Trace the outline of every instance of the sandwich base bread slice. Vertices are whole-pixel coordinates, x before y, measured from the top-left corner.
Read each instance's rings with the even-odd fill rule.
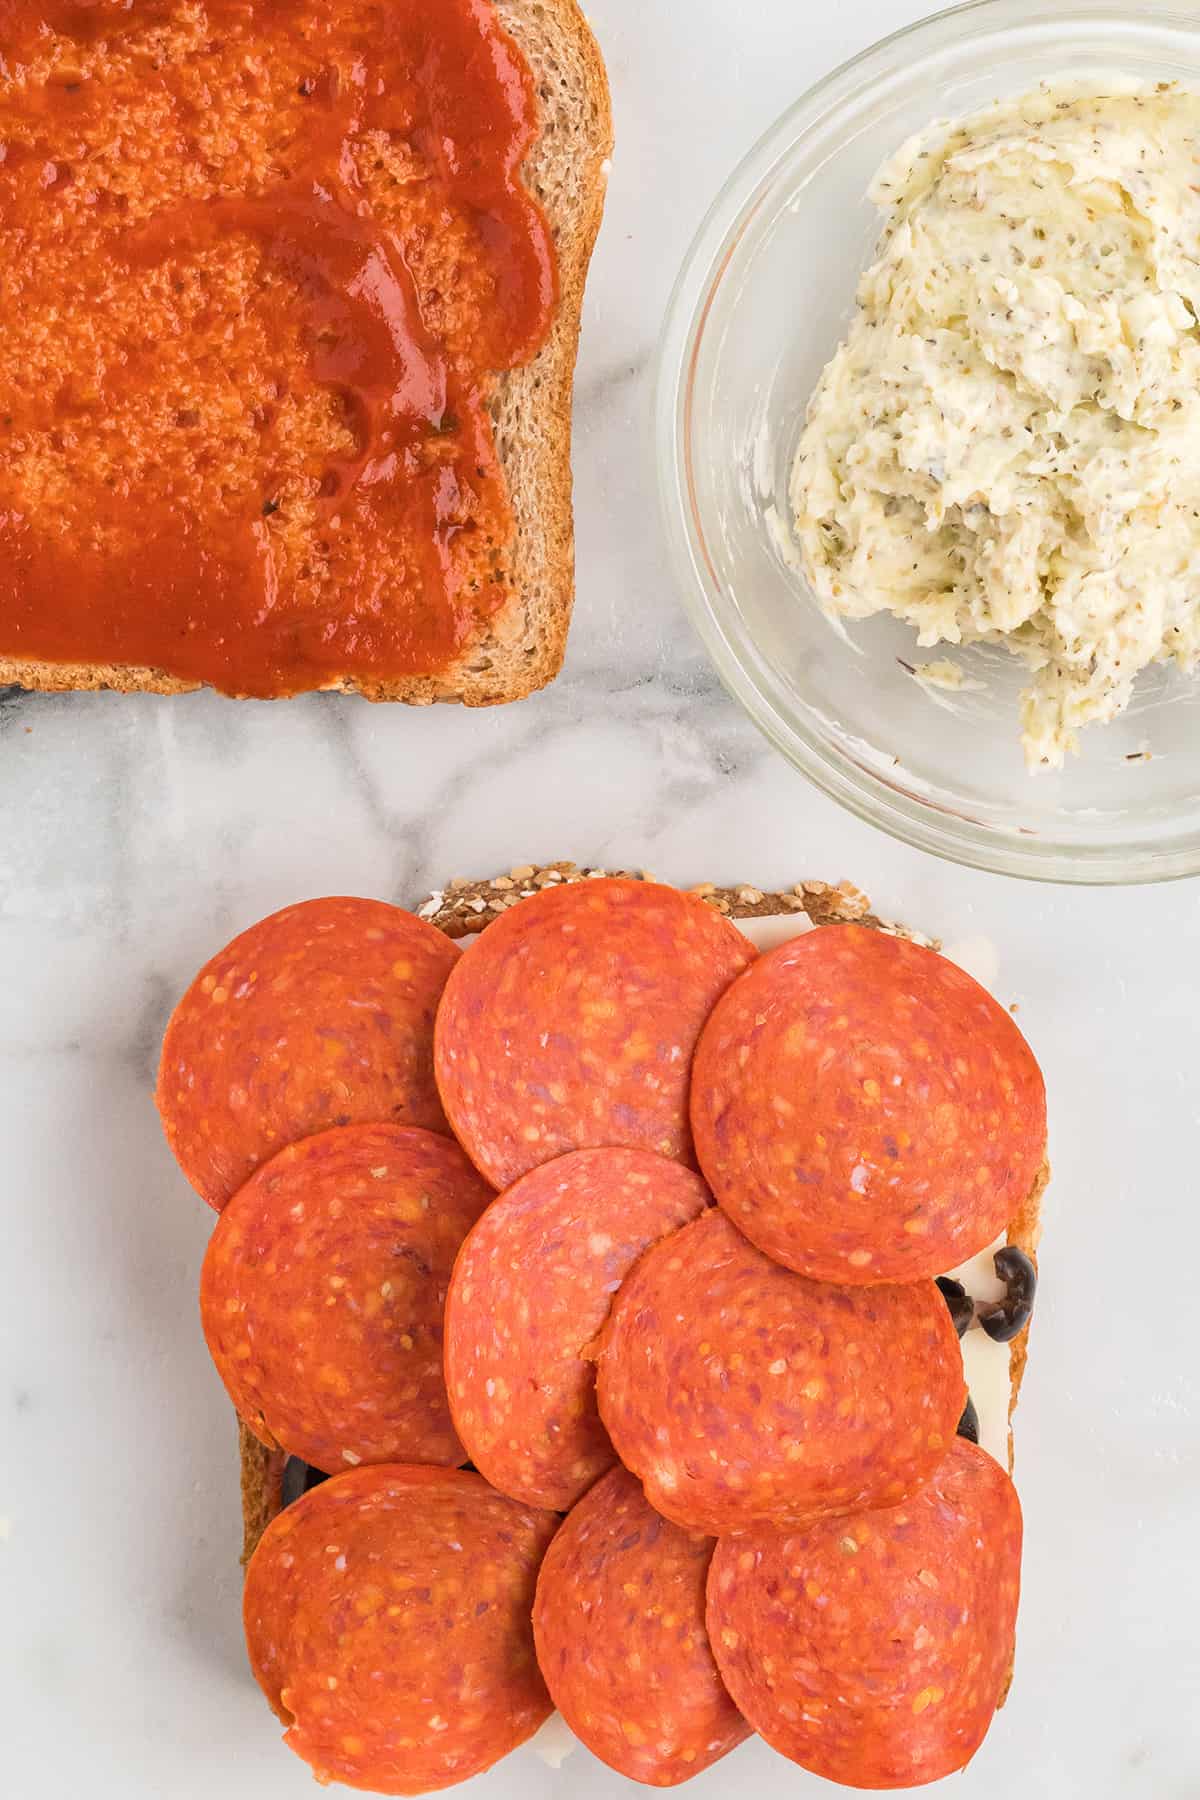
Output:
[[[449,660],[435,660],[434,670],[380,680],[364,674],[307,679],[286,692],[319,687],[359,693],[372,701],[501,703],[527,695],[555,677],[563,657],[573,598],[574,564],[570,451],[572,387],[586,272],[602,214],[613,128],[603,58],[575,0],[495,0],[495,12],[527,62],[536,92],[540,129],[522,168],[523,183],[541,205],[557,254],[558,298],[548,333],[532,358],[494,376],[486,397],[496,457],[512,521],[508,543],[485,542],[487,569],[471,581],[501,582],[505,595],[497,609],[479,618]],[[24,653],[0,634],[0,683],[38,691],[101,689],[179,694],[205,684],[169,668],[113,659],[87,660],[56,651],[53,658]],[[177,385],[178,432],[162,441],[182,458],[194,456],[189,435],[208,438],[205,457],[226,456],[222,408],[184,390],[190,379],[186,343],[169,348],[171,398]],[[307,563],[328,548],[311,516],[290,546],[284,534],[305,511],[301,502],[267,520],[275,502],[263,506],[264,525],[275,537],[286,565],[308,575]],[[29,514],[55,519],[55,481],[71,493],[69,455],[60,470],[61,442],[36,462]],[[60,370],[64,392],[87,386],[86,372],[99,353],[73,354],[79,332],[66,320],[63,353],[73,364]],[[0,56],[0,135],[9,112],[20,135],[24,91],[37,81],[17,82]],[[121,192],[139,177],[136,168],[108,170],[109,142],[101,134],[89,152],[101,180]],[[68,197],[49,241],[70,267],[72,202]],[[380,549],[381,592],[396,591],[398,608],[413,602],[389,564],[387,545]],[[219,242],[210,252],[216,284],[236,287],[239,275]],[[152,390],[162,373],[157,362],[148,372],[142,412],[156,420],[164,396]],[[120,451],[105,439],[99,459],[117,455],[114,473],[88,469],[111,486],[125,479]],[[94,62],[95,47],[85,40],[86,88],[104,81],[107,65]],[[314,400],[306,415],[311,438],[331,429],[329,420],[316,420]],[[148,481],[169,452],[147,445]],[[269,485],[276,446],[262,452],[261,480]],[[132,113],[123,123],[133,141],[149,127]],[[80,399],[83,438],[90,430],[93,399]],[[278,345],[267,344],[265,354],[287,363],[282,325]],[[212,678],[226,693],[253,691],[230,680]],[[243,393],[243,404],[258,416],[260,395]],[[128,84],[118,45],[110,66]],[[146,194],[172,186],[159,170]],[[234,420],[230,442],[254,436]],[[264,157],[271,156],[269,120],[262,128]],[[96,521],[81,514],[81,528],[90,536]],[[61,71],[42,71],[47,85],[61,79]],[[173,40],[165,30],[162,53],[169,58]],[[0,394],[5,386],[4,358],[0,354]],[[186,170],[175,184],[190,192]],[[138,331],[136,307],[127,327]]]
[[[705,882],[692,889],[715,910],[738,924],[762,950],[771,948],[803,930],[851,922],[933,948],[941,947],[922,934],[879,918],[861,892],[845,881],[837,886],[809,879],[786,891],[764,891],[748,883],[728,888]],[[422,903],[417,912],[452,939],[463,939],[481,931],[516,904],[545,887],[617,873],[630,879],[631,872],[581,869],[568,861],[544,866],[524,865],[486,881],[457,879]],[[969,1333],[968,1381],[974,1390],[978,1378],[983,1443],[1012,1467],[1012,1421],[1026,1367],[1030,1326],[1027,1322],[1010,1344],[995,1344],[978,1331]],[[249,1559],[271,1520],[303,1486],[307,1472],[279,1450],[267,1449],[239,1422],[244,1562]],[[1029,1258],[1035,1267],[1041,1230],[1041,1204],[1050,1173],[1045,1162],[1033,1186],[1009,1223],[1003,1241]],[[959,1273],[973,1294],[977,1280],[987,1285],[990,1250]]]

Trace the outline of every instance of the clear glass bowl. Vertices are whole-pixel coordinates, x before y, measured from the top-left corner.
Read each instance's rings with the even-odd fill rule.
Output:
[[[961,114],[1051,76],[1114,73],[1200,84],[1200,13],[1158,0],[1123,6],[1095,0],[980,0],[933,17],[879,44],[812,89],[768,133],[732,177],[700,229],[674,293],[664,331],[657,402],[658,457],[672,554],[688,610],[726,686],[775,745],[824,790],[860,816],[909,842],[961,863],[1014,875],[1087,884],[1163,880],[1200,872],[1200,685],[1164,668],[1144,674],[1129,714],[1083,733],[1082,751],[1061,774],[1027,774],[1018,741],[1017,699],[1025,671],[997,648],[948,652],[982,690],[933,694],[902,666],[942,654],[914,651],[914,633],[885,616],[840,630],[824,620],[799,573],[787,499],[789,474],[809,395],[851,316],[857,276],[874,251],[881,219],[865,195],[878,166],[910,133],[940,116]]]

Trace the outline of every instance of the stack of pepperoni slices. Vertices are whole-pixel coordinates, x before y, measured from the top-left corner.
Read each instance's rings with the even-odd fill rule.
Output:
[[[858,925],[827,926],[763,955],[703,900],[652,883],[605,878],[548,888],[506,911],[464,952],[430,925],[383,903],[338,898],[289,907],[239,937],[205,967],[172,1015],[157,1095],[169,1142],[192,1184],[219,1213],[201,1276],[203,1329],[221,1377],[248,1430],[326,1477],[278,1514],[247,1568],[244,1617],[252,1667],[296,1750],[322,1779],[387,1793],[425,1793],[475,1774],[524,1741],[557,1706],[580,1739],[618,1772],[664,1787],[701,1772],[754,1731],[805,1768],[859,1789],[917,1785],[963,1767],[982,1741],[1011,1669],[1020,1564],[1021,1513],[1006,1470],[955,1431],[967,1400],[957,1334],[934,1278],[990,1245],[1034,1189],[1045,1151],[1045,1091],[1033,1056],[1009,1015],[966,975],[930,951]]]

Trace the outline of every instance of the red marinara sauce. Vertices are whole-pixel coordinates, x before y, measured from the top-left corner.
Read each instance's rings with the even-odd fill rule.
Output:
[[[443,672],[507,602],[512,520],[487,411],[497,372],[529,360],[546,337],[558,294],[550,230],[519,172],[539,127],[532,73],[484,0],[0,0],[0,285],[5,323],[0,355],[0,656],[25,660],[147,667],[239,695],[275,697],[354,679],[367,682]]]

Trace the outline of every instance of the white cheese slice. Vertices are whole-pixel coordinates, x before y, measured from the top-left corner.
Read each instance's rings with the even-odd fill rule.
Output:
[[[806,932],[817,929],[804,911],[758,918],[750,918],[731,921],[761,952],[772,950]]]
[[[1008,1440],[1009,1406],[1011,1389],[1009,1345],[996,1343],[980,1328],[971,1328],[962,1340],[965,1377],[979,1417],[979,1443],[1007,1469],[1009,1463]],[[1002,1234],[983,1251],[948,1273],[962,1284],[974,1300],[997,1301],[1005,1298],[1005,1285],[995,1274],[993,1259],[995,1252],[1004,1247],[1006,1240]]]
[[[551,1768],[557,1770],[571,1753],[579,1747],[579,1741],[560,1713],[554,1711],[528,1742],[528,1747]]]

